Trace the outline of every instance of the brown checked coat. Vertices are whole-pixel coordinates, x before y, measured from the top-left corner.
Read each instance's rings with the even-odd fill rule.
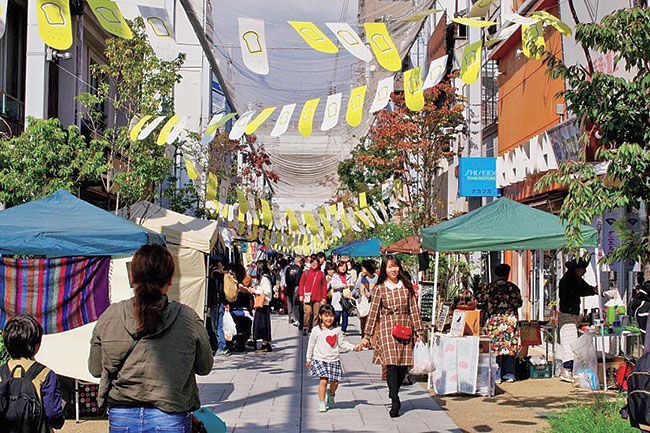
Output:
[[[378,337],[373,356],[373,363],[385,365],[402,365],[411,366],[413,362],[413,338],[423,334],[423,326],[417,302],[406,287],[399,287],[392,290],[382,284],[375,287],[373,294],[370,311],[365,329],[365,335],[372,335],[377,331]],[[394,325],[410,326],[412,330],[412,340],[399,340],[392,336],[392,329]]]

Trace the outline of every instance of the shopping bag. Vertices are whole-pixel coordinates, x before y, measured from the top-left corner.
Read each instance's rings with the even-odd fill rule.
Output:
[[[365,296],[361,296],[358,301],[357,304],[357,310],[360,317],[367,317],[370,311],[370,303],[367,297]]]
[[[225,422],[221,419],[213,412],[209,408],[202,407],[192,413],[193,416],[200,422],[207,433],[227,433],[227,427]]]
[[[428,348],[426,346],[421,340],[415,343],[413,351],[413,366],[410,372],[417,375],[428,374],[433,368],[431,359]]]
[[[236,325],[232,316],[230,312],[227,309],[224,314],[223,321],[223,330],[226,341],[231,341],[232,339],[237,333]]]
[[[598,363],[596,350],[594,344],[594,335],[589,333],[585,333],[570,345],[574,355],[573,376],[578,378],[578,386],[585,389],[599,389],[599,382],[597,373]]]

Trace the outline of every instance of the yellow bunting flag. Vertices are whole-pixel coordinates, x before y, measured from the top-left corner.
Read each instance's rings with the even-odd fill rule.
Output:
[[[298,130],[302,136],[307,137],[311,135],[312,131],[313,120],[315,115],[316,109],[321,98],[317,98],[306,101],[302,109],[299,121]]]
[[[299,223],[292,209],[286,209],[286,213],[289,220],[290,231],[295,232],[298,230]]]
[[[398,51],[387,30],[385,23],[380,22],[378,23],[364,23],[367,36],[366,36],[380,65],[390,71],[399,71],[402,65],[401,58]]]
[[[143,140],[147,138],[153,131],[156,127],[157,127],[165,120],[165,116],[159,116],[155,118],[155,119],[148,123],[146,127],[142,128],[137,137],[138,140]]]
[[[326,53],[336,53],[339,51],[336,45],[312,22],[306,21],[287,21],[305,41],[315,50]]]
[[[216,175],[213,173],[208,172],[208,180],[206,194],[206,199],[209,200],[216,200],[217,194],[218,183],[218,179]]]
[[[114,35],[126,39],[132,39],[133,35],[130,29],[120,11],[117,4],[110,0],[88,0],[88,4],[100,24],[105,30]]]
[[[359,194],[359,207],[363,209],[364,208],[368,207],[367,198],[367,194],[366,192],[362,192],[360,193]]]
[[[264,109],[260,114],[247,125],[245,129],[245,133],[249,135],[254,133],[271,115],[276,109],[276,107],[270,107]]]
[[[330,214],[333,216],[334,220],[340,220],[340,217],[338,211],[337,213],[337,209],[336,205],[330,205],[329,210],[330,210]]]
[[[249,206],[248,208],[248,203],[245,195],[243,191],[239,188],[235,187],[234,189],[235,189],[239,206],[239,211],[245,214],[248,212]]]
[[[230,205],[226,204],[224,205],[223,205],[221,209],[220,216],[221,218],[226,219],[228,218],[228,214]]]
[[[404,72],[404,85],[405,101],[408,108],[413,111],[421,111],[424,107],[424,97],[422,87],[422,83],[420,67],[417,67]]]
[[[72,45],[73,41],[71,19],[69,0],[36,0],[36,10],[39,34],[44,43],[52,48],[58,50],[68,50]]]
[[[194,163],[190,158],[186,157],[184,157],[185,165],[188,176],[191,180],[196,180],[198,176],[198,172]]]
[[[137,122],[133,127],[130,132],[129,137],[132,141],[136,141],[141,130],[147,121],[153,117],[150,115],[145,115],[137,121]]]
[[[346,115],[346,120],[349,125],[355,127],[361,123],[363,114],[363,109],[365,97],[367,86],[363,85],[355,88],[352,90],[348,101],[348,105]]]
[[[547,23],[558,30],[562,34],[566,36],[571,36],[572,32],[571,28],[565,23],[561,21],[557,17],[545,11],[536,11],[531,14],[531,18],[536,18],[543,22]]]
[[[319,229],[318,225],[311,212],[307,211],[303,211],[303,215],[306,223],[310,230],[312,234],[312,235],[316,235],[318,233]]]
[[[472,7],[470,11],[469,17],[485,17],[489,11],[491,5],[493,0],[477,0]]]
[[[460,79],[466,84],[472,84],[477,81],[481,62],[482,41],[480,40],[472,44],[468,45],[464,48],[461,66]]]
[[[354,214],[356,215],[358,219],[362,221],[364,225],[368,228],[371,228],[375,226],[368,220],[368,219],[366,215],[358,210],[355,210]]]
[[[318,213],[326,236],[328,236],[332,235],[332,227],[328,220],[327,215],[326,209],[322,207],[318,209]]]
[[[271,245],[271,232],[270,230],[266,230],[264,238],[264,244],[268,247],[272,246]]]
[[[444,12],[444,10],[440,9],[430,9],[419,13],[411,15],[404,19],[403,21],[410,22],[412,22],[419,21],[428,16],[434,14]]]
[[[369,208],[361,209],[362,214],[363,213],[365,213],[371,223],[377,223],[378,225],[378,221],[375,218],[373,213],[371,211],[372,208],[371,207],[367,207]]]
[[[449,18],[453,22],[471,27],[479,28],[492,26],[498,24],[492,21],[472,19],[472,18],[459,17],[457,18]]]
[[[176,124],[180,119],[180,116],[175,115],[170,117],[162,129],[158,137],[157,142],[158,145],[165,145],[169,136],[170,136],[171,132],[174,128]]]
[[[533,25],[522,25],[522,50],[525,56],[530,59],[540,59],[542,56],[545,49],[545,44],[543,26],[541,22],[538,22]]]
[[[238,210],[238,221],[242,223],[245,222],[245,215],[247,215],[243,212],[242,211],[240,207]],[[243,228],[243,225],[242,226]]]
[[[270,205],[267,201],[262,199],[261,201],[262,209],[262,221],[265,226],[270,227],[273,219],[273,216],[271,210]]]
[[[234,112],[232,113],[228,113],[216,121],[210,124],[207,128],[205,132],[205,135],[211,135],[215,134],[217,130],[227,122],[237,115],[237,114],[238,113]]]
[[[349,220],[348,219],[347,215],[345,212],[341,212],[340,215],[341,222],[343,223],[344,229],[344,230],[348,232],[353,229],[352,228]]]

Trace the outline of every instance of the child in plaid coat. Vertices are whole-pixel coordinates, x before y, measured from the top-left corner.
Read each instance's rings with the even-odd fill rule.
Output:
[[[335,325],[335,309],[330,305],[324,305],[320,307],[317,326],[313,328],[310,336],[306,358],[306,367],[310,370],[310,374],[319,377],[319,412],[325,412],[329,408],[333,407],[335,400],[335,393],[342,375],[342,369],[340,360],[339,349],[343,348],[349,350],[361,350],[360,346],[355,346],[346,340],[342,330]],[[331,386],[327,389],[328,382]]]

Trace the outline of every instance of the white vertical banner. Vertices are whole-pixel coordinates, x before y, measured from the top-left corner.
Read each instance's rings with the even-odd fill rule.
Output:
[[[277,137],[283,135],[287,130],[290,121],[296,106],[294,102],[293,104],[288,104],[283,107],[278,118],[274,127],[270,135],[272,137]]]
[[[338,124],[341,105],[342,97],[342,93],[336,93],[336,94],[328,96],[326,103],[323,120],[321,127],[321,130],[324,131],[330,130]]]
[[[390,101],[390,97],[394,89],[394,76],[390,76],[383,79],[379,81],[378,80],[376,93],[372,104],[370,108],[369,112],[372,113],[376,112],[386,107],[386,106]]]
[[[231,130],[228,137],[232,140],[238,140],[244,135],[245,129],[248,124],[252,119],[253,115],[255,114],[255,110],[251,110],[246,112],[236,121]]]
[[[142,129],[138,135],[137,139],[139,140],[143,140],[147,138],[153,131],[154,129],[162,123],[162,121],[166,119],[166,116],[158,116],[152,121],[148,123],[146,127]]]
[[[358,35],[347,23],[326,23],[326,25],[336,36],[338,40],[345,49],[353,55],[361,60],[368,62],[372,61],[372,54]]]
[[[430,64],[422,89],[425,90],[429,88],[433,87],[439,83],[443,78],[447,63],[448,56],[445,55],[441,57],[433,60]]]
[[[5,32],[5,25],[6,21],[7,9],[8,4],[7,0],[0,0],[0,39],[2,38]]]
[[[223,179],[220,184],[219,189],[219,203],[223,206],[225,206],[227,201],[227,197],[230,187],[230,182],[227,180]]]
[[[166,143],[170,145],[174,143],[184,129],[188,118],[187,116],[183,116],[175,123],[172,129],[167,138]]]
[[[267,75],[269,72],[268,58],[265,37],[265,32],[264,21],[259,19],[245,18],[240,17],[238,22],[239,26],[239,38],[243,61],[247,68],[256,73],[262,75]]]
[[[201,141],[201,145],[206,145],[213,140],[216,135],[217,128],[211,128],[209,127],[217,123],[220,119],[224,117],[224,112],[219,114],[215,114],[211,119],[202,136]]]
[[[163,8],[152,7],[148,6],[138,5],[139,11],[145,22],[146,32],[153,49],[159,58],[166,61],[171,61],[175,59],[179,52],[172,25],[167,10]]]

